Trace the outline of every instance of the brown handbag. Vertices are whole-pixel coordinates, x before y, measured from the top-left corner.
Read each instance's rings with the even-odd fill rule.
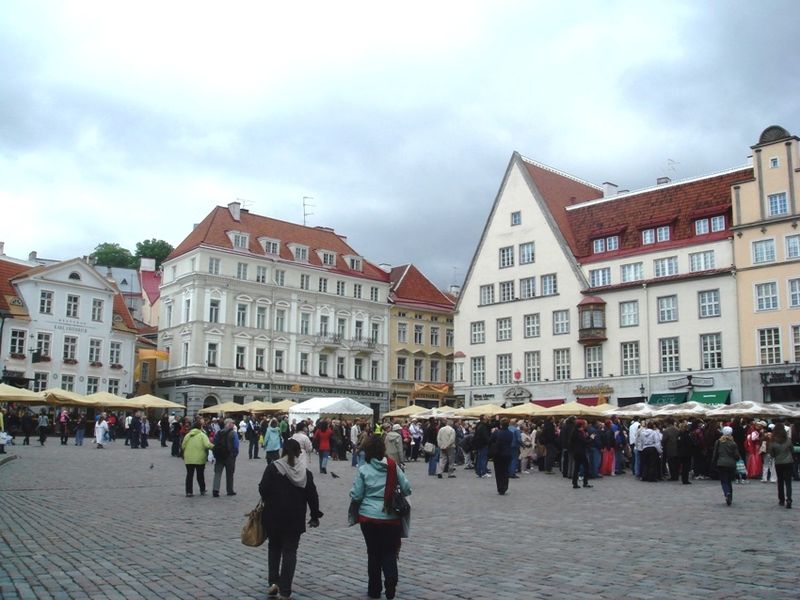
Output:
[[[264,507],[263,501],[260,501],[254,509],[245,515],[247,517],[241,532],[241,540],[244,545],[255,547],[262,545],[266,538],[262,520],[262,515]]]

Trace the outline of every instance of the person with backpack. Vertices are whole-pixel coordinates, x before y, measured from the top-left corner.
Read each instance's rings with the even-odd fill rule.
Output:
[[[226,479],[226,495],[231,496],[236,496],[233,483],[236,459],[239,452],[239,438],[236,429],[236,425],[234,420],[227,417],[224,421],[224,426],[215,437],[212,451],[215,458],[213,489],[213,497],[219,497],[220,484],[223,470],[225,471]]]

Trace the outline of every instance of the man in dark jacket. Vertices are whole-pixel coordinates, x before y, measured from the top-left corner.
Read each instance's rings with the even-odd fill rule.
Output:
[[[141,435],[141,420],[140,415],[137,410],[132,417],[129,432],[130,430],[130,445],[131,449],[137,449],[140,447]]]
[[[589,440],[586,431],[586,422],[582,419],[576,421],[570,431],[568,443],[569,451],[572,457],[572,485],[575,489],[579,488],[578,482],[579,474],[582,467],[584,475],[583,482],[583,487],[593,487],[588,483],[589,475],[589,467],[586,453]]]
[[[483,477],[488,476],[488,446],[491,433],[485,415],[482,415],[475,429],[472,444],[476,454],[475,472],[477,477]]]
[[[500,495],[505,495],[508,488],[509,476],[509,467],[511,463],[512,455],[512,441],[513,435],[509,428],[509,420],[506,418],[501,419],[499,427],[491,434],[489,446],[492,448],[492,457],[493,459],[497,490]]]
[[[553,464],[554,466],[557,450],[557,445],[555,425],[552,417],[548,416],[545,420],[543,427],[541,443],[546,448],[545,459],[545,472],[548,474],[553,474]]]
[[[683,422],[680,426],[676,443],[676,459],[675,472],[672,471],[673,466],[670,466],[672,480],[677,480],[678,470],[680,471],[681,480],[683,484],[692,484],[689,480],[689,473],[693,451],[693,442],[692,433],[689,428],[688,423]]]
[[[574,426],[575,418],[576,417],[570,416],[562,423],[559,434],[559,440],[561,451],[561,468],[562,476],[566,478],[570,478],[572,474],[571,454],[569,450],[569,444]]]
[[[245,418],[246,425],[245,438],[249,443],[248,450],[248,459],[258,459],[258,443],[260,432],[259,425],[255,419],[248,415]]]
[[[213,489],[213,497],[219,497],[219,493],[221,481],[222,471],[225,470],[226,478],[226,492],[228,496],[232,496],[236,495],[233,483],[236,459],[239,451],[239,438],[235,429],[236,425],[234,419],[226,418],[224,422],[224,427],[216,434],[214,443],[215,449],[214,453],[215,459]],[[217,440],[217,436],[222,436],[220,440]]]

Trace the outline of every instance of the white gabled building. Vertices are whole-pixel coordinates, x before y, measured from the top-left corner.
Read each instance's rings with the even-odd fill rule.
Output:
[[[749,167],[681,182],[660,181],[653,189],[618,193],[613,183],[596,186],[516,154],[512,157],[466,277],[456,314],[456,396],[463,396],[466,405],[491,402],[511,404],[531,399],[544,403],[579,400],[591,405],[600,397],[625,404],[647,396],[655,403],[703,392],[703,400],[741,399],[735,275],[731,239],[731,184],[753,175]]]
[[[123,396],[133,392],[133,373],[137,330],[119,290],[82,259],[41,264],[2,258],[0,262],[0,341],[3,377],[7,382],[39,391],[49,388],[59,388],[84,394],[106,391]]]
[[[227,401],[305,399],[315,396],[349,396],[373,408],[377,413],[388,409],[388,378],[389,274],[353,251],[344,238],[328,228],[303,226],[253,214],[234,202],[225,207],[216,207],[173,252],[164,263],[160,293],[159,348],[170,351],[170,360],[159,363],[159,394],[186,405],[190,412]]]

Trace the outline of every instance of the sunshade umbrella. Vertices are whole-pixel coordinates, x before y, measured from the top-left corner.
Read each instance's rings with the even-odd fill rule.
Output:
[[[42,392],[47,404],[56,405],[92,406],[91,402],[87,401],[85,396],[58,388],[51,388]]]
[[[594,416],[596,417],[609,415],[609,405],[593,406],[588,406],[573,400],[572,402],[557,405],[544,409],[540,414],[543,416]]]
[[[174,409],[183,410],[186,408],[181,404],[177,403],[149,394],[145,394],[143,395],[137,396],[131,399],[133,401],[141,404],[143,408],[147,408],[148,409],[153,408]]]
[[[138,409],[143,408],[143,404],[132,399],[128,399],[106,392],[102,391],[86,396],[86,402],[98,407],[109,408],[125,408]]]
[[[712,405],[691,401],[678,404],[666,404],[655,410],[653,416],[658,417],[704,417],[715,407]]]
[[[45,404],[45,400],[41,394],[25,389],[19,388],[5,384],[0,383],[0,402],[12,402],[32,404]]]
[[[744,401],[729,405],[722,405],[708,411],[708,418],[728,418],[738,416],[760,417],[789,418],[796,416],[796,412],[790,408],[779,404],[763,404],[751,401]]]
[[[609,414],[627,418],[631,418],[635,417],[640,418],[649,418],[653,416],[655,409],[653,406],[643,402],[638,403],[622,407],[613,407],[609,410]]]
[[[539,416],[546,410],[545,407],[529,402],[528,403],[520,404],[507,409],[503,409],[496,414],[496,416],[503,417],[508,417]]]
[[[278,402],[272,403],[264,403],[266,407],[262,410],[265,412],[272,413],[288,413],[289,409],[297,404],[297,403],[289,399],[285,399]]]
[[[272,403],[268,403],[260,400],[255,400],[242,405],[242,409],[243,408],[250,412],[266,412],[272,405]]]
[[[490,403],[486,404],[475,405],[469,408],[457,409],[455,410],[455,414],[461,417],[479,417],[482,415],[492,416],[504,410],[502,406]]]
[[[413,416],[425,411],[428,410],[424,407],[416,405],[410,405],[405,407],[404,407],[388,412],[383,415],[385,417],[400,417]]]
[[[459,416],[452,407],[445,406],[440,408],[433,408],[420,413],[415,414],[414,417],[418,419],[439,418],[459,418]]]
[[[204,414],[231,413],[241,413],[250,412],[243,405],[231,401],[224,403],[211,406],[202,409],[197,412]]]

